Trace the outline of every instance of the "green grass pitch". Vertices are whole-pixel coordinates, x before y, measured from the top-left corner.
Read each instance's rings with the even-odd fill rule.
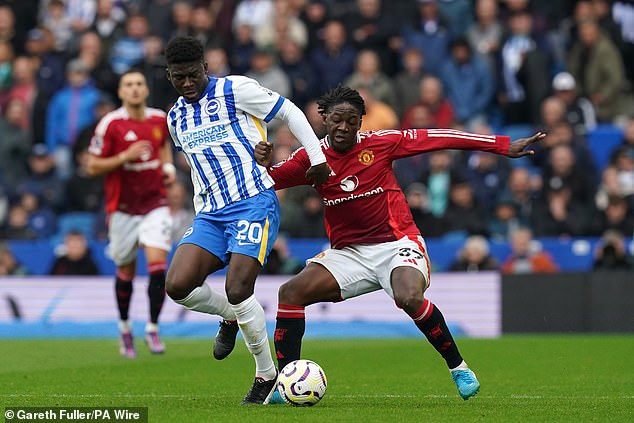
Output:
[[[302,355],[319,363],[325,369],[329,384],[326,396],[317,406],[310,408],[283,406],[239,406],[240,401],[251,384],[254,364],[242,341],[230,357],[220,363],[211,357],[211,341],[167,339],[168,352],[162,356],[151,356],[138,339],[139,356],[135,361],[118,357],[116,340],[0,340],[0,402],[1,406],[148,406],[150,422],[423,422],[573,422],[634,422],[634,336],[594,336],[550,335],[545,336],[509,336],[494,340],[458,339],[461,352],[479,377],[482,387],[479,395],[468,401],[461,400],[443,362],[424,339],[356,340],[306,340]]]

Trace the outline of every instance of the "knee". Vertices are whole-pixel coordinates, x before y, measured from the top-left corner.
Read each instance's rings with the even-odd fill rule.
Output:
[[[181,300],[185,298],[190,294],[194,287],[191,286],[188,279],[184,277],[184,275],[169,271],[166,277],[165,286],[165,290],[167,294],[171,299],[176,300]]]
[[[278,293],[278,303],[281,304],[291,304],[296,305],[293,301],[293,296],[292,298],[293,290],[291,286],[290,287],[288,282],[280,286]]]
[[[415,313],[419,310],[422,305],[424,300],[422,292],[414,287],[410,287],[410,288],[396,292],[395,291],[394,300],[397,306],[405,311],[406,313],[411,314]]]
[[[241,284],[230,284],[228,283],[226,287],[226,292],[227,298],[229,303],[233,305],[239,304],[247,299],[253,294],[252,290],[247,289],[247,287]]]

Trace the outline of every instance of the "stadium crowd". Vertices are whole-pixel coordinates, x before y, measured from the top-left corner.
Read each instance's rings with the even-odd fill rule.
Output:
[[[284,95],[304,110],[319,137],[325,134],[315,99],[329,88],[342,83],[360,91],[367,105],[362,130],[425,128],[456,128],[478,133],[525,136],[537,130],[548,133],[532,158],[513,162],[487,153],[442,151],[400,160],[394,169],[424,237],[470,236],[454,270],[500,268],[487,257],[486,239],[509,240],[515,252],[521,238],[602,236],[611,246],[634,234],[634,0],[197,0],[0,0],[0,240],[64,239],[81,216],[91,228],[82,232],[88,239],[105,239],[102,179],[85,173],[86,151],[99,118],[118,106],[117,89],[118,75],[133,67],[142,70],[152,91],[147,105],[168,110],[177,97],[165,75],[164,44],[175,35],[193,35],[203,42],[210,75],[243,74]],[[324,238],[323,203],[315,190],[300,188],[278,192],[281,205],[281,232],[289,237]],[[168,188],[170,206],[176,222],[172,239],[178,240],[193,218],[189,169],[181,156],[175,155],[180,181]],[[299,145],[285,125],[273,123],[270,136],[275,145],[275,161],[282,161]],[[608,128],[621,139],[606,155],[607,162],[600,162],[587,140],[600,128]],[[541,262],[542,267],[556,270],[556,264]],[[503,268],[513,269],[513,263],[503,263]],[[628,256],[623,247],[613,249]]]

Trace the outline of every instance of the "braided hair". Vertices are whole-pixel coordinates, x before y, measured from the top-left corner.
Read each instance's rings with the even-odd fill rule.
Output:
[[[317,101],[319,115],[325,116],[330,112],[334,106],[344,103],[348,103],[354,107],[359,112],[360,116],[366,115],[365,103],[358,91],[346,86],[340,85],[332,89],[322,96]]]
[[[190,36],[179,36],[170,40],[165,49],[165,55],[168,65],[196,62],[204,62],[204,54],[203,47],[199,40]]]

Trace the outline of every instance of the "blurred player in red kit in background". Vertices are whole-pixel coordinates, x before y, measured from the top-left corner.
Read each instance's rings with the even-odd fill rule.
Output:
[[[165,277],[168,253],[171,249],[171,218],[167,203],[165,186],[175,181],[175,170],[172,160],[171,144],[165,141],[169,138],[165,112],[145,106],[149,91],[144,75],[137,70],[129,70],[120,77],[118,93],[122,106],[103,117],[97,127],[89,149],[91,156],[87,164],[87,172],[93,175],[105,174],[106,211],[108,219],[109,254],[117,266],[115,289],[120,318],[120,352],[124,357],[135,358],[136,354],[128,312],[136,270],[137,248],[144,248],[148,266],[149,282],[148,289],[150,317],[145,329],[145,341],[152,353],[164,353],[165,347],[158,335],[158,320],[165,296]]]
[[[512,157],[520,157],[534,153],[523,149],[542,138],[543,134],[511,142],[508,136],[481,135],[445,129],[390,130],[359,132],[366,105],[358,92],[347,87],[339,86],[321,97],[318,103],[328,134],[320,143],[333,173],[328,181],[317,188],[325,203],[325,223],[331,248],[308,260],[307,265],[299,274],[280,287],[275,338],[276,355],[280,369],[290,362],[300,358],[301,343],[305,328],[305,306],[319,302],[328,301],[337,302],[382,289],[411,317],[415,324],[445,360],[462,398],[466,400],[478,393],[480,384],[461,356],[440,310],[423,295],[430,283],[429,261],[424,240],[414,222],[406,200],[396,180],[392,167],[393,160],[439,149],[479,150]],[[310,164],[304,150],[300,148],[285,161],[269,169],[277,190],[309,183],[303,175]],[[261,143],[256,147],[255,156],[259,163],[269,166],[272,146],[268,143]]]

